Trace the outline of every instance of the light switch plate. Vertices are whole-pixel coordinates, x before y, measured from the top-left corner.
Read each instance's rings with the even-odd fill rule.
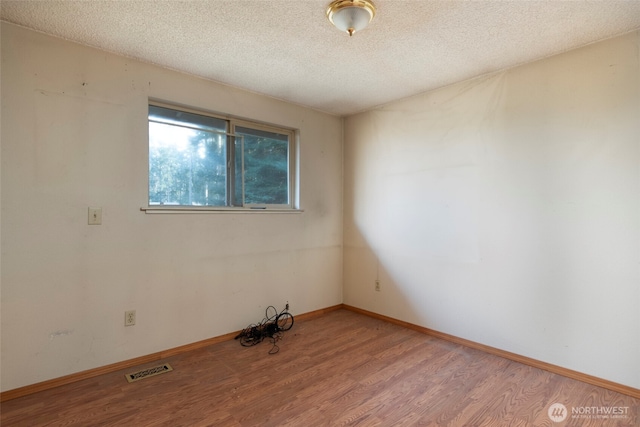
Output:
[[[102,208],[93,208],[89,207],[88,210],[88,225],[101,225],[102,223]]]

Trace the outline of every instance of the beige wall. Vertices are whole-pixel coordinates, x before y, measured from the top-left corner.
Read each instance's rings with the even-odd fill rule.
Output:
[[[345,119],[344,303],[505,350],[634,387],[640,387],[640,196],[640,32],[633,33],[486,77],[460,83]],[[373,290],[376,277],[381,281],[381,292]]]
[[[1,389],[6,390],[140,356],[234,331],[261,320],[268,304],[282,308],[288,300],[294,315],[342,303],[342,124],[339,118],[64,41],[2,23],[2,188]],[[300,136],[300,201],[303,214],[234,214],[150,215],[139,211],[147,202],[147,102],[149,97],[298,129]],[[103,226],[87,226],[87,207],[103,207]],[[124,328],[124,311],[137,310],[137,325]]]
[[[345,303],[631,386],[640,387],[640,276],[639,144],[640,140],[640,36],[638,32],[491,76],[457,84],[345,119],[344,276],[343,272],[341,119],[303,108],[70,43],[2,23],[1,238],[1,387],[3,391],[227,333],[259,320],[266,305],[290,302],[295,314]],[[146,107],[149,97],[300,129],[301,214],[147,215],[139,211],[147,199]],[[87,207],[103,207],[103,226],[87,226]],[[123,327],[124,310],[137,309],[137,326]],[[374,292],[376,277],[381,281],[382,292]]]

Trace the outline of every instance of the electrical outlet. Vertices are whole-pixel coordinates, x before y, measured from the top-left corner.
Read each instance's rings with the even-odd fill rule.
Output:
[[[380,280],[377,279],[375,282],[375,291],[381,292],[379,291],[381,291]]]
[[[129,311],[125,311],[125,321],[124,325],[127,326],[131,326],[135,325],[136,321],[136,312],[135,310],[131,310]]]

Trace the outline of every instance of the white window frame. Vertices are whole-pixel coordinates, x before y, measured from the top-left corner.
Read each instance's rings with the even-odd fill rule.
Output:
[[[303,212],[298,206],[298,176],[299,172],[298,163],[298,132],[294,129],[271,124],[262,123],[243,118],[218,114],[154,100],[149,100],[148,106],[155,106],[225,120],[227,124],[227,165],[226,169],[227,179],[227,193],[226,200],[227,206],[198,206],[176,205],[149,205],[149,151],[147,151],[147,199],[145,207],[141,207],[141,211],[148,213],[264,213],[292,213]],[[235,134],[236,127],[242,127],[281,134],[288,136],[288,204],[246,204],[234,206],[228,204],[233,200],[235,168],[234,158],[235,154],[235,140],[240,137],[242,150],[242,195],[244,200],[244,146],[243,137]],[[147,118],[147,150],[149,147],[149,127]]]

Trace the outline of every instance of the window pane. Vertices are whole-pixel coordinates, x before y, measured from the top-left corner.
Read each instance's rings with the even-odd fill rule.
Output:
[[[150,106],[149,123],[149,205],[215,206],[224,206],[226,202],[226,122],[213,118]],[[220,130],[220,121],[223,126]]]
[[[187,126],[198,129],[208,130],[225,133],[227,129],[227,121],[218,118],[161,107],[152,105],[149,105],[149,120],[171,124]]]
[[[235,127],[235,133],[242,136],[244,140],[244,204],[289,204],[289,177],[288,173],[289,143],[289,135],[242,127]],[[236,144],[236,163],[240,155],[239,140]],[[241,189],[236,188],[236,196]]]
[[[234,189],[233,187],[234,194],[234,198],[231,204],[234,206],[243,206],[243,201],[242,162],[242,145],[243,137],[234,137]]]
[[[149,205],[180,206],[243,207],[249,205],[258,205],[266,207],[291,207],[290,168],[291,133],[287,130],[233,119],[228,119],[156,105],[149,105]],[[231,128],[235,136],[229,135]]]

